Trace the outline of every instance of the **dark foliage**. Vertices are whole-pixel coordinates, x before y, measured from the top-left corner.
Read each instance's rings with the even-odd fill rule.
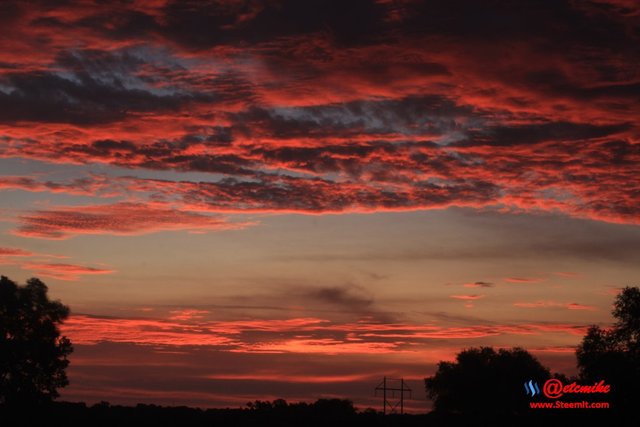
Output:
[[[439,362],[436,374],[424,380],[428,396],[433,400],[436,412],[466,415],[475,415],[490,414],[496,416],[516,415],[529,411],[529,400],[523,391],[523,382],[533,379],[541,384],[551,376],[549,370],[540,364],[538,360],[525,350],[520,348],[495,350],[490,347],[469,348],[458,354],[455,362]]]
[[[48,288],[43,282],[34,278],[27,281],[26,285],[20,286],[3,275],[0,279],[0,402],[8,406],[35,405],[50,401],[58,396],[57,389],[66,386],[68,382],[65,370],[69,363],[67,357],[72,351],[71,342],[65,337],[61,337],[58,325],[66,319],[70,309],[59,302],[49,300],[47,293]]]
[[[616,298],[612,312],[616,320],[614,326],[610,329],[603,329],[597,326],[592,326],[576,351],[581,380],[586,383],[592,383],[603,380],[611,385],[611,397],[612,407],[620,411],[631,412],[635,410],[634,406],[640,399],[640,390],[638,386],[640,382],[640,289],[636,287],[626,287]]]

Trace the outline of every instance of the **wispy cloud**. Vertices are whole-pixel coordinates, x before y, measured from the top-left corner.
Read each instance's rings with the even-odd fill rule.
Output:
[[[472,295],[450,295],[450,298],[462,300],[469,301],[477,300],[485,297],[485,295],[482,295],[474,294]]]
[[[326,375],[288,375],[277,372],[267,373],[262,373],[258,372],[253,374],[214,374],[204,376],[208,379],[221,380],[244,381],[265,381],[274,382],[297,383],[332,383],[353,382],[357,381],[370,380],[377,377],[375,375],[367,374]]]
[[[543,300],[528,302],[517,302],[513,304],[515,307],[526,308],[562,308],[572,310],[594,310],[598,309],[594,306],[575,303],[564,303],[555,301]]]
[[[35,255],[33,253],[22,249],[16,248],[14,248],[0,247],[0,256],[7,257],[11,256],[12,257],[22,257]]]
[[[12,264],[18,262],[17,260],[21,258],[28,257],[35,255],[31,252],[18,248],[0,247],[0,264]]]
[[[529,283],[539,283],[544,281],[545,280],[541,278],[519,277],[508,277],[503,280],[508,283],[512,283],[516,284],[520,283],[524,284]]]
[[[234,223],[226,221],[223,217],[206,215],[198,213],[180,210],[161,204],[123,203],[118,204],[65,207],[39,211],[19,217],[22,225],[13,233],[26,237],[35,237],[51,239],[63,239],[84,234],[102,234],[131,235],[142,234],[160,231],[183,230],[198,232],[237,229],[247,226],[247,223]]]
[[[73,281],[77,280],[84,275],[98,275],[114,273],[114,270],[102,268],[90,267],[76,264],[55,262],[55,261],[68,258],[67,256],[61,255],[37,253],[18,248],[0,247],[0,264],[5,264],[19,266],[21,269],[33,272],[35,275],[62,280]]]
[[[486,288],[493,287],[495,283],[483,281],[477,281],[475,282],[471,282],[463,284],[464,287],[477,288],[477,287]]]
[[[101,275],[114,273],[114,270],[61,263],[42,263],[28,262],[21,265],[22,269],[32,271],[40,276],[63,280],[72,281],[78,280],[80,276],[87,275]]]

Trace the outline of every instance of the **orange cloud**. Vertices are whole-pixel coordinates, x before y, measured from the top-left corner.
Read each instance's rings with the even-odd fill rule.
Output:
[[[211,321],[192,316],[183,316],[160,319],[101,318],[75,314],[64,324],[64,333],[77,343],[89,345],[101,342],[131,343],[143,345],[192,346],[212,346],[228,351],[246,353],[377,354],[413,351],[413,346],[432,340],[472,340],[503,335],[536,335],[551,332],[579,335],[584,334],[586,327],[579,325],[546,323],[510,325],[484,325],[461,327],[448,327],[429,325],[360,322],[356,323],[338,323],[316,318],[260,319],[244,321]]]
[[[597,310],[597,308],[593,306],[580,304],[576,303],[570,303],[566,305],[566,308],[572,310]]]
[[[114,273],[114,270],[104,269],[71,264],[55,263],[38,263],[30,262],[22,264],[21,268],[25,270],[30,270],[41,276],[62,280],[73,281],[78,280],[79,277],[83,275],[101,275]]]
[[[545,279],[536,278],[516,277],[507,277],[509,278],[504,278],[505,282],[512,283],[538,283],[543,281]]]
[[[270,373],[243,374],[217,374],[205,375],[206,379],[242,381],[267,381],[293,383],[339,383],[360,381],[369,380],[373,378],[377,379],[377,374],[357,374],[335,375],[295,375],[283,373]]]
[[[170,315],[168,319],[178,321],[199,320],[205,318],[210,312],[206,310],[188,309],[183,309],[185,310],[180,310],[170,311]],[[151,310],[142,310],[145,311],[153,311]]]
[[[479,295],[475,294],[473,295],[450,295],[450,298],[462,300],[471,301],[480,299],[485,297],[485,295]]]
[[[143,345],[201,346],[212,346],[229,345],[236,342],[221,333],[208,329],[204,330],[199,326],[173,322],[149,319],[137,319],[103,318],[76,315],[70,317],[63,326],[63,333],[79,344],[95,344],[101,342],[132,343]]]
[[[586,305],[574,303],[564,303],[553,301],[543,301],[527,302],[517,302],[513,304],[515,307],[526,308],[563,308],[571,310],[596,310],[597,308],[593,306]]]
[[[232,351],[246,352],[273,353],[314,353],[330,355],[345,354],[376,354],[395,353],[402,351],[397,343],[389,342],[346,342],[339,340],[328,338],[320,339],[292,339],[275,342],[260,343],[242,346],[241,348]]]

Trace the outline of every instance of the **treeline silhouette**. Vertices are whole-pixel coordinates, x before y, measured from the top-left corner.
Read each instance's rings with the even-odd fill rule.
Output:
[[[490,347],[468,348],[458,353],[455,361],[441,361],[433,376],[425,379],[426,394],[433,401],[434,410],[427,414],[403,415],[395,414],[385,415],[373,409],[357,410],[351,401],[342,399],[320,399],[313,403],[289,403],[284,400],[250,402],[244,408],[206,409],[150,405],[122,406],[103,402],[95,405],[54,401],[60,388],[69,384],[65,372],[72,349],[71,342],[60,334],[59,325],[68,317],[69,309],[58,301],[49,300],[46,285],[38,279],[31,279],[21,286],[2,275],[0,279],[0,427],[9,426],[186,426],[357,426],[485,426],[594,425],[600,421],[620,425],[640,425],[640,413],[636,405],[640,402],[640,288],[625,287],[616,298],[612,313],[616,321],[611,328],[603,329],[595,325],[590,328],[576,351],[579,374],[574,378],[567,378],[562,374],[553,374],[532,355],[522,348],[496,350]],[[539,391],[535,396],[528,394],[524,383],[530,380],[542,383],[551,377],[566,383],[575,382],[589,385],[604,379],[611,387],[611,393],[587,400],[610,402],[611,409],[532,409],[529,404],[533,400],[545,399]],[[566,402],[586,400],[583,396],[567,395],[562,398]]]
[[[626,419],[601,412],[596,414],[589,411],[541,411],[518,415],[499,413],[490,416],[474,415],[463,413],[444,413],[436,411],[424,414],[387,414],[371,409],[357,410],[351,401],[342,399],[320,399],[313,403],[289,403],[279,399],[274,401],[255,401],[243,408],[220,408],[204,409],[182,406],[175,407],[144,404],[133,406],[112,405],[106,402],[90,405],[84,403],[54,402],[33,408],[18,409],[0,406],[0,425],[14,426],[72,427],[79,426],[96,427],[155,426],[198,427],[263,427],[324,427],[359,426],[380,427],[393,426],[406,427],[429,426],[435,427],[456,426],[507,426],[538,427],[543,426],[596,425],[592,423]]]
[[[177,426],[181,427],[228,426],[324,426],[424,426],[427,415],[384,415],[372,409],[358,411],[350,400],[338,399],[320,399],[313,403],[288,403],[281,398],[272,402],[266,401],[251,402],[245,408],[226,408],[202,409],[183,406],[173,407],[140,404],[132,406],[111,405],[105,401],[91,406],[84,403],[54,402],[38,407],[38,411],[19,410],[0,406],[0,420],[13,418],[20,420],[20,426],[83,426],[102,427],[125,426]]]
[[[578,376],[568,377],[561,373],[552,373],[525,349],[519,348],[496,350],[490,347],[468,348],[458,353],[455,361],[441,361],[434,375],[425,379],[425,386],[427,394],[434,404],[434,414],[444,417],[457,417],[474,421],[476,425],[510,425],[505,420],[519,421],[530,420],[532,416],[553,420],[553,425],[563,420],[570,420],[574,424],[579,417],[590,425],[599,420],[627,425],[640,426],[640,412],[638,406],[640,402],[640,289],[636,287],[625,287],[615,298],[612,313],[615,321],[612,327],[604,329],[595,325],[591,326],[576,349]],[[608,389],[607,393],[565,393],[560,396],[547,396],[542,385],[548,380],[561,384],[563,388],[572,384],[584,386],[593,386],[598,383],[605,384]],[[536,409],[530,407],[531,402],[567,403],[586,402],[587,405],[595,402],[608,404],[609,408],[570,408]],[[528,392],[524,382],[536,383],[534,391]]]

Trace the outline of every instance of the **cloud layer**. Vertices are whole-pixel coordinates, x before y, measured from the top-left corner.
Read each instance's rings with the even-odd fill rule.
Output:
[[[58,5],[6,2],[2,25],[14,36],[0,40],[0,156],[67,164],[99,164],[129,168],[133,179],[126,185],[93,175],[70,183],[13,176],[0,179],[0,188],[127,197],[136,193],[135,203],[145,203],[151,197],[171,200],[175,209],[156,209],[130,228],[94,219],[71,218],[66,208],[23,215],[18,234],[55,239],[82,232],[129,234],[137,230],[191,229],[207,230],[224,228],[223,224],[204,224],[200,212],[293,212],[310,213],[432,209],[459,206],[515,212],[548,212],[617,223],[638,223],[638,187],[634,172],[640,160],[636,107],[640,90],[640,74],[630,59],[639,56],[638,14],[633,5],[616,2],[501,2],[481,6],[470,0],[424,2],[412,0],[389,2],[362,0],[348,3],[315,0],[303,6],[290,0],[279,2],[134,2],[124,5],[71,2]],[[171,181],[134,177],[141,170],[209,173],[211,179]],[[117,204],[108,209],[107,219],[129,208]]]
[[[105,342],[163,346],[209,346],[232,352],[326,354],[368,354],[414,352],[420,349],[415,346],[441,340],[475,340],[506,335],[536,335],[554,333],[569,335],[569,339],[573,340],[585,334],[586,326],[566,323],[495,324],[471,326],[446,326],[431,324],[383,323],[364,319],[354,323],[340,323],[320,318],[296,318],[225,321],[207,320],[197,316],[171,316],[167,318],[114,318],[83,315],[74,315],[65,323],[64,332],[77,344],[90,345]]]

